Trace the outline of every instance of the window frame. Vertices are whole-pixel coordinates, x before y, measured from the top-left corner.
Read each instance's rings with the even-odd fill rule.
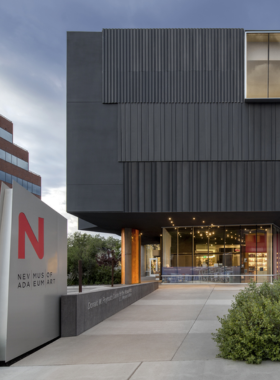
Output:
[[[270,98],[248,98],[246,97],[247,77],[247,35],[250,34],[280,34],[280,30],[245,30],[244,54],[244,100],[245,102],[264,103],[271,103],[280,102],[280,97]],[[269,65],[269,61],[268,59],[268,63]]]

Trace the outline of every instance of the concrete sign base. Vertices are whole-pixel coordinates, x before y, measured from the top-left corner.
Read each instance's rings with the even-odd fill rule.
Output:
[[[149,294],[158,288],[159,284],[158,282],[153,282],[149,283],[139,284],[116,287],[85,293],[81,293],[73,294],[61,297],[61,337],[77,336],[130,305]]]
[[[2,183],[0,198],[0,292],[0,361],[9,361],[39,346],[60,336],[60,296],[67,294],[67,220],[18,184],[13,181],[13,189],[8,188]]]

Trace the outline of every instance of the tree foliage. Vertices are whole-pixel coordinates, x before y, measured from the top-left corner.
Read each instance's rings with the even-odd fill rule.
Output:
[[[218,356],[227,359],[246,361],[248,363],[254,363],[258,364],[265,360],[280,361],[280,281],[278,280],[272,284],[264,283],[258,287],[255,282],[250,283],[249,287],[241,291],[237,294],[228,314],[222,318],[218,318],[221,323],[221,328],[217,329],[217,333],[212,334],[214,340],[218,345],[220,352]]]
[[[112,237],[105,238],[99,235],[94,235],[94,236],[84,233],[76,232],[67,238],[68,257],[68,266],[67,264],[68,282],[69,285],[78,285],[78,261],[82,259],[83,279],[83,285],[100,284],[107,284],[111,283],[111,262],[109,267],[105,262],[101,264],[101,258],[107,255],[107,250],[114,250],[115,254],[120,258],[121,241]],[[114,281],[116,283],[120,283],[120,269],[116,268],[115,272]],[[120,264],[117,261],[116,267]]]

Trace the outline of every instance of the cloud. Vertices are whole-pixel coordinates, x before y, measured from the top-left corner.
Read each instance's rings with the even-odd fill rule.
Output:
[[[66,154],[66,31],[100,31],[104,28],[173,28],[232,27],[250,29],[278,29],[280,4],[277,0],[260,1],[256,0],[233,1],[215,0],[140,0],[50,0],[46,1],[30,0],[3,0],[0,4],[0,113],[14,122],[14,142],[29,151],[30,169],[42,176],[43,198],[50,206],[65,214]],[[67,215],[70,231],[74,231],[77,227],[75,218]]]

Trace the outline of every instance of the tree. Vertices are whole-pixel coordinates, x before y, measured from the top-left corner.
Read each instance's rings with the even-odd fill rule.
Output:
[[[103,253],[99,256],[97,256],[97,261],[98,265],[102,267],[103,266],[111,267],[111,271],[112,277],[111,282],[112,288],[114,284],[114,270],[116,266],[120,265],[121,257],[121,256],[120,252],[116,252],[113,250],[107,249],[107,253]]]
[[[104,264],[103,266],[98,263],[99,258],[106,253],[108,249],[113,250],[120,255],[120,250],[121,244],[120,240],[110,237],[106,238],[99,235],[94,235],[94,236],[84,233],[76,232],[67,238],[68,251],[68,267],[67,265],[68,281],[69,285],[78,285],[78,261],[82,259],[83,267],[82,265],[83,273],[83,284],[88,285],[98,283],[111,283],[111,267],[109,268]],[[120,271],[116,271],[115,276],[115,283],[120,282]]]

